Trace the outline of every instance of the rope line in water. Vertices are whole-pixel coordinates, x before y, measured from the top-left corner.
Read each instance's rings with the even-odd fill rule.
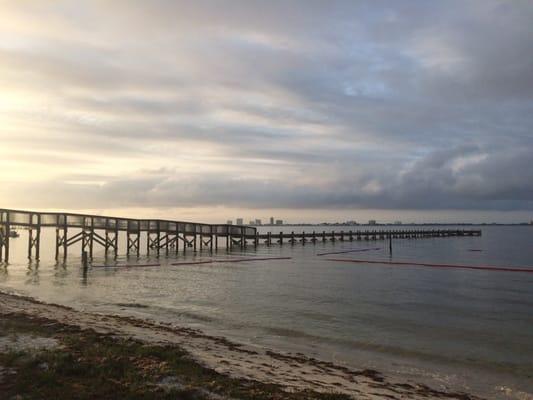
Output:
[[[233,263],[238,262],[257,261],[280,260],[285,260],[292,259],[292,257],[270,257],[266,258],[260,257],[254,257],[252,258],[228,259],[215,259],[196,261],[187,261],[183,262],[171,263],[172,266],[189,265],[207,264],[216,263],[222,263],[226,262]],[[92,265],[93,268],[123,268],[146,267],[157,267],[162,265],[160,264],[134,264],[130,265]]]
[[[280,260],[288,260],[293,258],[291,257],[273,257],[263,258],[255,257],[253,258],[231,259],[216,259],[197,261],[171,263],[170,265],[174,266],[189,265],[207,264],[214,263],[234,263],[238,262],[257,261]]]
[[[363,249],[356,249],[343,251],[331,252],[321,253],[317,253],[316,256],[332,255],[337,254],[341,254],[355,252],[364,252],[368,251],[381,250],[381,248],[365,248]]]
[[[380,264],[387,265],[410,266],[418,266],[434,268],[466,269],[494,271],[517,272],[533,273],[533,268],[502,267],[492,266],[475,266],[451,264],[438,264],[426,263],[412,262],[390,261],[365,260],[355,259],[327,258],[326,261],[344,262],[357,263]]]
[[[131,264],[126,265],[92,265],[92,268],[124,268],[143,267],[154,267],[161,266],[161,264]]]

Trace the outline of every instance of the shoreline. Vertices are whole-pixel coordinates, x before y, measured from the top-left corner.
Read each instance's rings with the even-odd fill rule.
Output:
[[[32,298],[10,294],[0,291],[0,316],[3,320],[22,319],[27,321],[38,320],[47,324],[56,324],[78,330],[92,332],[102,338],[109,335],[122,341],[133,340],[150,346],[169,346],[174,349],[186,352],[200,366],[214,373],[239,381],[250,381],[265,385],[274,385],[280,393],[293,394],[306,393],[306,398],[320,398],[320,395],[329,395],[365,399],[394,399],[398,398],[423,399],[435,398],[452,399],[479,399],[479,397],[461,392],[446,392],[433,389],[425,385],[397,382],[385,377],[379,371],[368,369],[357,370],[308,357],[302,354],[282,353],[235,343],[222,337],[208,335],[198,330],[129,317],[91,313],[75,310],[65,306],[40,302]],[[278,398],[267,395],[254,398]],[[222,398],[228,397],[222,392]]]

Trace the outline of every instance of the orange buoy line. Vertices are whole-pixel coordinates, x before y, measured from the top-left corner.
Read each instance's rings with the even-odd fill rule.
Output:
[[[375,248],[371,248],[355,249],[343,251],[334,252],[318,253],[315,255],[317,256],[332,255],[337,254],[341,254],[355,252],[362,252],[378,250],[382,249],[377,247]]]
[[[490,266],[475,266],[451,264],[438,264],[426,263],[412,262],[390,261],[365,260],[355,259],[329,258],[325,260],[328,261],[357,263],[379,264],[388,265],[411,266],[420,266],[434,268],[468,269],[477,270],[499,271],[512,272],[518,272],[533,273],[533,268],[504,267]]]
[[[215,263],[222,263],[226,262],[233,263],[239,262],[256,261],[280,260],[285,260],[292,259],[292,257],[273,257],[263,258],[256,257],[252,258],[230,259],[215,259],[198,261],[182,262],[172,263],[171,265],[175,266],[188,265],[208,264]]]
[[[161,266],[161,264],[137,264],[133,265],[92,265],[93,268],[123,268],[142,267],[154,267]]]

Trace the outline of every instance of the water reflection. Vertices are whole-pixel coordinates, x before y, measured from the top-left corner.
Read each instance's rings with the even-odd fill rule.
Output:
[[[533,241],[533,229],[497,227],[484,230],[482,238],[448,238],[394,241],[391,255],[386,242],[343,242],[249,248],[245,252],[221,250],[212,254],[207,251],[157,257],[120,256],[114,260],[97,253],[93,263],[111,265],[160,263],[161,267],[135,268],[81,268],[81,259],[72,252],[66,261],[54,262],[52,256],[30,264],[25,259],[0,268],[0,288],[8,288],[47,301],[98,312],[125,314],[199,328],[240,341],[328,358],[359,366],[364,365],[399,370],[413,368],[461,369],[466,374],[491,372],[496,374],[499,382],[510,382],[514,376],[525,381],[533,354],[533,326],[531,322],[533,274],[522,275],[481,271],[432,269],[328,262],[316,253],[358,250],[369,247],[380,248],[371,252],[339,254],[335,257],[484,265],[529,266],[533,257],[533,248],[523,245]],[[232,257],[287,256],[292,260],[172,266],[172,262]],[[141,307],[125,307],[118,304],[137,304]],[[484,250],[472,253],[471,248]]]
[[[0,282],[6,281],[8,276],[9,270],[7,264],[3,263],[0,263]]]
[[[31,285],[37,285],[40,283],[39,268],[39,261],[33,261],[33,260],[28,262],[28,265],[26,275],[27,279],[26,279],[25,283]]]

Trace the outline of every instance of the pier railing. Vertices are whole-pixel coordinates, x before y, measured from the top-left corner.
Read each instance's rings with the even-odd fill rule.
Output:
[[[389,238],[414,238],[468,236],[481,236],[481,230],[434,229],[414,230],[371,230],[343,231],[259,233],[255,227],[240,225],[213,224],[155,219],[140,219],[58,212],[44,212],[0,209],[0,261],[9,261],[10,238],[13,228],[25,228],[28,232],[28,258],[39,259],[41,232],[41,228],[55,228],[55,258],[67,257],[68,247],[81,242],[81,251],[87,253],[92,258],[95,246],[100,246],[104,249],[106,257],[109,253],[117,257],[120,233],[126,236],[126,255],[141,255],[141,234],[145,237],[146,248],[145,254],[155,253],[159,256],[163,252],[168,255],[172,252],[176,253],[181,249],[185,252],[189,250],[195,251],[199,248],[218,249],[220,239],[224,240],[226,248],[238,247],[243,248],[250,244],[256,246],[262,243],[267,245],[280,244],[313,243],[330,241],[383,240]]]
[[[95,244],[104,247],[106,255],[110,252],[116,255],[118,251],[118,234],[123,231],[127,238],[126,254],[140,254],[140,238],[143,233],[147,239],[146,253],[154,252],[159,255],[163,250],[168,255],[171,250],[178,251],[181,246],[184,252],[190,248],[195,251],[206,246],[211,249],[218,246],[218,239],[223,236],[229,245],[243,245],[247,238],[256,237],[256,228],[242,225],[210,224],[193,222],[153,219],[139,219],[59,212],[45,212],[5,209],[0,209],[0,261],[9,261],[9,242],[11,230],[15,228],[24,228],[29,231],[28,258],[39,258],[41,228],[56,228],[56,241],[55,247],[56,259],[61,255],[66,258],[68,246],[81,242],[82,246],[82,252],[87,251],[92,258]],[[76,234],[68,235],[71,230],[76,230]]]

